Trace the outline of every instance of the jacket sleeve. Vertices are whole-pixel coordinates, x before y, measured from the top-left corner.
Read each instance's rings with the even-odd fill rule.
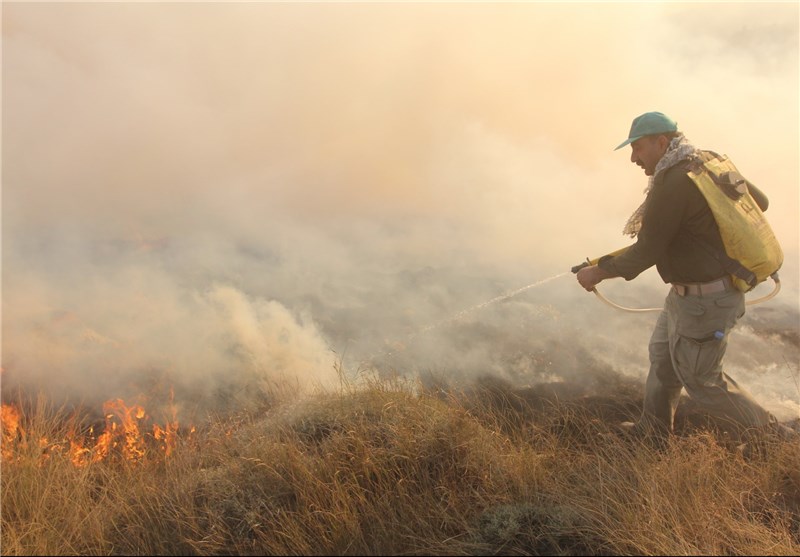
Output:
[[[683,173],[668,171],[663,180],[656,182],[648,195],[642,221],[642,227],[637,236],[637,240],[628,250],[616,257],[605,260],[598,263],[601,268],[615,276],[631,280],[656,263],[663,255],[679,230],[686,211],[687,201],[689,193],[686,189],[696,187]]]

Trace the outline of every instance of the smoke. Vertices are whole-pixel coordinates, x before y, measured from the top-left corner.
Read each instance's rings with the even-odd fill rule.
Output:
[[[731,374],[783,418],[800,410],[798,328],[798,7],[790,4],[682,5],[651,4],[526,4],[152,3],[16,4],[3,5],[3,395],[17,387],[91,402],[174,385],[177,399],[241,401],[287,384],[302,392],[329,388],[367,368],[465,381],[489,373],[524,384],[545,380],[578,381],[590,388],[603,386],[608,370],[640,381],[646,371],[646,347],[655,314],[625,314],[607,307],[578,287],[568,269],[573,265],[623,246],[622,224],[641,201],[646,179],[615,146],[626,137],[631,118],[650,109],[671,114],[694,144],[729,154],[742,172],[771,196],[768,216],[786,251],[780,297],[749,310],[727,356]],[[666,290],[652,269],[633,282],[603,283],[610,297],[633,306],[659,306]],[[481,303],[555,276],[544,283],[487,305]]]

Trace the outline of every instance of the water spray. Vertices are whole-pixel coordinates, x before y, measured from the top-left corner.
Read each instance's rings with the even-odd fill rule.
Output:
[[[483,302],[459,311],[451,316],[426,326],[408,335],[405,340],[407,342],[422,334],[457,320],[472,312],[498,302],[509,299],[522,293],[528,290],[542,285],[564,276],[569,272],[564,272],[505,293]],[[391,350],[382,354],[382,356],[388,356],[393,354],[397,350]]]
[[[461,318],[465,315],[491,304],[511,298],[523,292],[535,287],[539,286],[568,274],[567,271],[512,291],[506,293],[458,312],[452,316],[425,327],[414,333],[408,337],[409,340],[420,334]]]

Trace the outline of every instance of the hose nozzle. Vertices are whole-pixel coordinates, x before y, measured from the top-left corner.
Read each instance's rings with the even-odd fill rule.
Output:
[[[588,258],[587,259],[587,260],[578,265],[574,266],[571,268],[571,272],[576,274],[577,273],[582,269],[590,265],[591,264]]]

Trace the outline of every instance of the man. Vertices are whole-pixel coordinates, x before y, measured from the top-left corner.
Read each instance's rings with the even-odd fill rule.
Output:
[[[634,119],[627,139],[615,149],[631,144],[631,162],[641,167],[649,178],[645,201],[629,220],[623,232],[637,238],[636,242],[620,255],[601,259],[597,265],[586,266],[577,273],[577,281],[589,292],[604,279],[619,277],[631,280],[654,264],[665,282],[672,285],[649,342],[650,370],[646,381],[643,414],[638,422],[622,424],[623,428],[638,433],[654,432],[663,435],[672,433],[674,417],[682,389],[696,402],[710,413],[746,428],[766,428],[780,433],[782,437],[791,437],[796,432],[781,424],[722,370],[722,361],[727,345],[728,333],[745,311],[744,294],[734,285],[728,272],[710,250],[724,250],[723,242],[712,211],[703,194],[687,173],[687,168],[698,161],[701,154],[678,129],[675,121],[660,112],[648,112]],[[768,208],[766,196],[748,182],[749,191],[762,210]]]

